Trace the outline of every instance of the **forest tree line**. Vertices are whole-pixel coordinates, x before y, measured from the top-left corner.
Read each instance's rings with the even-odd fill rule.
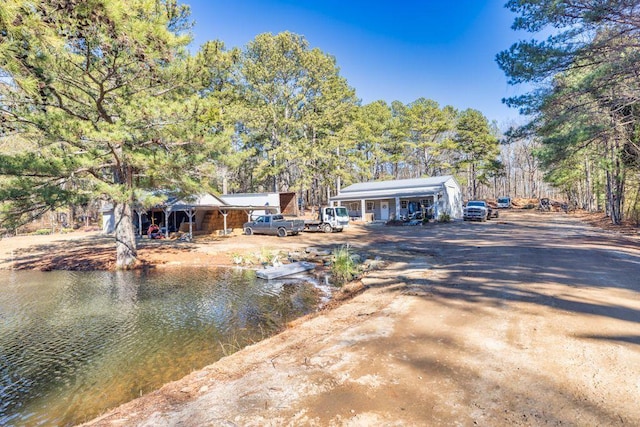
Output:
[[[498,63],[513,83],[529,83],[535,88],[529,93],[505,101],[531,117],[530,123],[511,132],[511,137],[518,139],[537,139],[539,146],[535,154],[545,172],[545,179],[565,194],[572,205],[590,210],[603,209],[616,225],[628,217],[640,225],[640,73],[640,3],[636,0],[618,0],[558,2],[554,0],[510,0],[506,6],[518,15],[512,28],[538,34],[550,34],[543,40],[533,39],[517,43],[497,56]]]
[[[243,49],[224,50],[221,42],[216,42],[216,48],[229,59],[229,67],[221,80],[219,96],[224,94],[223,115],[216,129],[227,135],[228,145],[216,165],[217,174],[213,183],[218,191],[240,192],[281,191],[296,192],[309,204],[327,203],[329,195],[335,195],[341,186],[363,181],[411,178],[449,174],[456,175],[467,188],[467,197],[478,197],[483,184],[488,184],[501,173],[501,165],[498,161],[499,131],[480,111],[470,109],[459,111],[450,106],[440,106],[436,101],[420,98],[408,104],[380,101],[361,105],[355,91],[340,74],[335,58],[316,49],[311,49],[303,36],[286,32],[278,34],[260,34]]]

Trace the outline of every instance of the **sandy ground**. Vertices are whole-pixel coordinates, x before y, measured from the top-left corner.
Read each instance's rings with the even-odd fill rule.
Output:
[[[86,425],[103,426],[253,426],[308,425],[312,426],[517,425],[640,425],[640,243],[637,237],[629,237],[590,226],[573,215],[516,211],[502,212],[499,222],[434,224],[423,227],[355,227],[342,234],[305,234],[288,238],[241,236],[189,243],[142,241],[140,255],[148,264],[162,266],[232,262],[232,254],[248,256],[267,248],[296,252],[308,247],[334,247],[348,243],[355,251],[385,260],[386,267],[368,273],[361,281],[363,290],[341,304],[296,322],[281,334],[244,349],[182,379],[109,412]],[[109,249],[109,241],[97,236],[78,235],[72,244],[47,240],[26,247],[13,238],[0,241],[2,268],[71,268],[109,266],[108,251],[99,256],[100,248]]]

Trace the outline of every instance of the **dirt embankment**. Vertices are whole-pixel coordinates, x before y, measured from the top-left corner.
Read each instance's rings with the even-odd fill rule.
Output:
[[[361,280],[367,290],[342,304],[298,322],[279,335],[246,348],[180,380],[111,411],[87,425],[109,426],[132,425],[196,426],[207,425],[575,425],[640,425],[640,385],[637,374],[640,358],[640,246],[638,240],[603,231],[566,214],[513,211],[501,213],[499,222],[435,224],[424,227],[355,227],[344,234],[307,234],[288,238],[239,236],[214,242],[176,243],[163,242],[140,251],[150,261],[156,256],[166,266],[181,263],[233,262],[230,253],[250,255],[265,248],[292,251],[310,246],[331,247],[348,244],[354,249],[385,260],[386,268],[371,272]],[[44,242],[39,248],[15,252],[14,263],[48,263],[38,257],[54,247]]]

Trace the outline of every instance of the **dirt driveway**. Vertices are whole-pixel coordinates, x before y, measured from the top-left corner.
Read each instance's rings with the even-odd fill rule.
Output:
[[[330,235],[350,241],[351,245],[389,260],[387,268],[370,273],[363,281],[368,289],[340,306],[302,321],[279,335],[245,349],[183,379],[121,407],[88,424],[101,426],[140,425],[151,426],[290,426],[539,425],[640,425],[640,247],[638,240],[617,236],[591,227],[568,215],[509,212],[498,221],[413,227],[360,229],[361,239]]]

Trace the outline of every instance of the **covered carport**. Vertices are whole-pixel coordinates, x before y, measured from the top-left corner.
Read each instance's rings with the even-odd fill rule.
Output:
[[[138,236],[144,235],[144,225],[154,223],[161,227],[164,236],[168,238],[172,231],[186,233],[192,237],[197,234],[210,234],[220,230],[225,236],[230,228],[242,228],[243,223],[250,220],[255,211],[275,213],[279,212],[279,206],[242,206],[229,204],[217,196],[207,193],[192,196],[180,197],[166,193],[147,193],[143,199],[137,202],[136,207]],[[150,201],[154,204],[146,207],[144,201]]]
[[[184,200],[178,201],[170,207],[172,212],[180,211],[185,212],[188,218],[188,232],[190,236],[194,236],[194,231],[201,231],[204,233],[212,233],[216,231],[222,231],[222,235],[227,235],[230,227],[237,228],[242,228],[243,223],[250,220],[255,211],[275,213],[279,212],[279,206],[245,206],[231,205],[227,204],[215,196],[207,195],[203,195],[191,200]],[[184,224],[180,226],[179,231],[183,231]]]

